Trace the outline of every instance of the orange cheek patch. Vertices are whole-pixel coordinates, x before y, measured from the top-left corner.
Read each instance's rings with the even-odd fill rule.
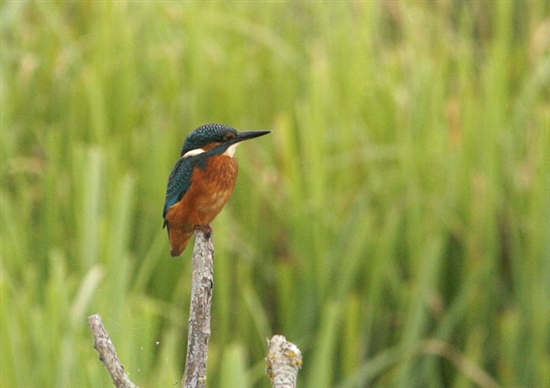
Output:
[[[211,143],[202,148],[204,151],[205,152],[209,151],[218,146],[222,144],[218,142],[214,142],[212,143]]]

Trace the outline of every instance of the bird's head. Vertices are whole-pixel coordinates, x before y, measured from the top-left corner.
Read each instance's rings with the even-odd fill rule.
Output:
[[[196,129],[188,135],[182,148],[180,157],[188,157],[200,154],[215,149],[215,154],[226,154],[229,156],[233,156],[236,148],[239,143],[243,141],[264,135],[271,132],[267,130],[249,131],[240,132],[229,126],[222,124],[206,124]]]

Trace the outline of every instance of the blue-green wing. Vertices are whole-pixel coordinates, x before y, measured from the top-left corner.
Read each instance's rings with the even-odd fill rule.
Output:
[[[165,218],[168,209],[182,199],[185,194],[190,188],[193,168],[192,158],[180,158],[172,170],[169,178],[167,187],[166,198],[163,213],[163,218]]]

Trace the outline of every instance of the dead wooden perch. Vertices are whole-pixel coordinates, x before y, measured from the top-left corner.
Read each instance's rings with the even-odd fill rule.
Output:
[[[213,278],[213,257],[214,251],[212,239],[212,232],[206,233],[200,230],[195,230],[195,242],[192,260],[193,273],[192,276],[192,288],[189,321],[187,353],[185,371],[182,383],[182,387],[187,388],[206,387],[208,346],[211,330],[211,313],[212,295],[214,283]]]
[[[276,335],[267,340],[269,349],[268,355],[266,359],[267,368],[266,372],[270,378],[274,388],[295,388],[297,380],[298,372],[302,365],[302,354],[298,347],[292,343],[287,341],[285,337],[281,335]]]
[[[137,388],[137,386],[130,381],[129,377],[119,359],[114,346],[104,326],[100,314],[95,314],[87,318],[94,340],[94,348],[98,351],[100,359],[107,369],[111,377],[114,384],[117,388]]]
[[[193,270],[192,279],[192,288],[189,320],[187,353],[184,377],[182,381],[182,388],[202,388],[206,386],[206,370],[208,350],[208,344],[210,336],[210,315],[212,299],[213,283],[213,245],[211,237],[211,232],[206,234],[199,229],[195,233],[195,243],[192,261]],[[106,367],[114,383],[117,388],[133,388],[137,386],[131,382],[118,357],[113,344],[103,324],[99,313],[88,317],[88,322],[95,340],[94,346],[100,355],[100,359]]]
[[[187,355],[184,375],[182,381],[182,388],[206,388],[208,347],[211,331],[210,326],[213,283],[213,246],[211,234],[197,229],[192,260],[193,271],[192,278],[192,287],[188,333]],[[272,339],[268,340],[269,352],[266,359],[267,367],[266,371],[272,382],[273,388],[295,388],[298,372],[302,364],[302,355],[297,346],[287,341],[285,337],[280,335],[275,335]],[[114,383],[117,388],[138,388],[130,380],[116,353],[114,346],[103,324],[99,313],[88,317],[88,322],[95,340],[94,346],[100,355],[100,359],[106,367]]]

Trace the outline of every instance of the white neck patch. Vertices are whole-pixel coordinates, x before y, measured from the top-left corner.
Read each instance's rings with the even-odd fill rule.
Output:
[[[199,149],[194,149],[189,151],[184,154],[181,158],[185,158],[198,155],[205,152],[205,150],[201,148],[197,148]],[[234,157],[236,150],[237,146],[241,143],[239,142],[240,143],[235,143],[229,146],[223,155],[225,155],[230,157]]]
[[[226,155],[230,157],[234,157],[236,150],[237,146],[241,143],[239,142],[237,143],[235,143],[229,146],[227,150],[224,153],[224,155]]]
[[[194,149],[187,152],[181,157],[184,158],[185,158],[197,155],[205,152],[204,149],[200,148],[196,149]]]

